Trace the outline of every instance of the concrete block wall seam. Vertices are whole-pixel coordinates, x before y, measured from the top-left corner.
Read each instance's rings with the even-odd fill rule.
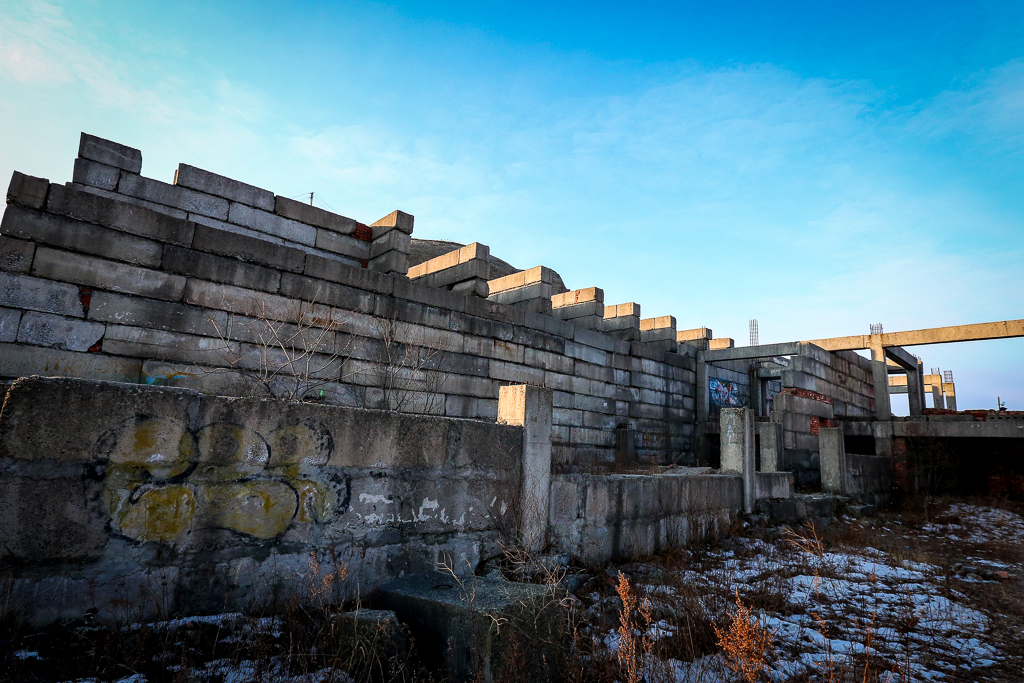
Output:
[[[195,226],[191,222],[104,195],[86,192],[69,187],[54,184],[50,186],[46,201],[46,212],[106,227],[114,230],[181,246],[191,246]]]
[[[117,194],[126,195],[191,213],[195,213],[219,220],[227,221],[230,201],[186,188],[173,185],[135,174],[122,174],[116,190]]]
[[[335,232],[344,235],[352,235],[361,223],[353,219],[330,212],[307,203],[276,195],[273,210],[279,216]]]
[[[11,206],[4,213],[0,226],[0,234],[31,241],[56,248],[65,249],[147,267],[158,268],[162,258],[162,245],[158,242],[69,218],[40,212],[18,206]]]
[[[181,163],[175,171],[174,184],[217,196],[267,211],[273,212],[275,208],[274,194],[268,191],[255,186],[186,164]]]
[[[133,174],[141,174],[142,162],[142,151],[121,144],[82,132],[80,138],[78,157],[87,159],[118,168]]]

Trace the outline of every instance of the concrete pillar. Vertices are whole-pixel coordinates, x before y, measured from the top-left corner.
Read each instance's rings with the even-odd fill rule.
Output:
[[[523,441],[520,540],[526,550],[533,552],[540,552],[546,547],[549,512],[551,465],[552,448],[551,443],[553,396],[553,389],[529,385],[500,386],[499,392],[498,423],[522,426],[524,430]]]
[[[924,407],[924,400],[923,384],[920,372],[921,368],[919,362],[914,369],[905,368],[907,371],[907,382],[909,413],[911,415],[922,415]]]
[[[949,410],[956,411],[957,409],[955,393],[955,385],[951,382],[943,382],[941,385],[944,396],[944,400],[945,408]]]
[[[784,447],[783,424],[778,422],[756,422],[756,432],[759,438],[760,448],[760,472],[775,472],[780,471]]]
[[[822,488],[823,492],[843,495],[847,493],[847,463],[843,431],[842,426],[833,428],[820,428],[819,433],[819,452]]]
[[[887,362],[881,340],[882,334],[870,335],[874,391],[876,406],[876,419],[889,421],[892,417],[889,396],[889,391]]]
[[[753,410],[746,408],[722,408],[720,417],[721,433],[721,471],[740,474],[743,480],[744,511],[749,514],[754,512],[756,500],[756,480],[754,442],[754,421]]]

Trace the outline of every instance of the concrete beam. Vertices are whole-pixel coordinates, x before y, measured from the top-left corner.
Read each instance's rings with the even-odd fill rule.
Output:
[[[873,336],[880,337],[882,347],[909,346],[1024,337],[1024,319],[973,324],[869,335],[859,335],[813,340],[809,342],[830,351],[870,349]]]
[[[799,354],[800,341],[787,343],[705,350],[700,353],[701,361],[712,362],[748,359],[767,358],[779,356],[789,356]]]

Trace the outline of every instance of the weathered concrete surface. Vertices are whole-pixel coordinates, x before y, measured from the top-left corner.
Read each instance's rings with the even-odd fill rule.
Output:
[[[720,413],[721,433],[721,470],[725,473],[740,474],[743,482],[743,498],[744,512],[753,513],[757,493],[754,441],[754,432],[753,411],[748,408],[723,408]]]
[[[522,473],[523,477],[520,498],[521,527],[520,540],[524,547],[531,552],[540,552],[547,544],[547,535],[552,455],[551,441],[553,392],[549,388],[525,385],[500,386],[497,423],[523,427]]]
[[[531,681],[558,680],[568,640],[568,633],[556,599],[544,585],[517,583],[475,576],[459,579],[447,573],[431,572],[406,577],[382,586],[369,598],[372,604],[394,611],[400,621],[408,625],[429,670],[445,672],[448,680],[492,682],[511,678]]]
[[[308,574],[312,552],[326,571],[346,563],[350,582],[338,587],[337,598],[367,590],[404,572],[422,571],[449,557],[458,572],[467,572],[496,551],[498,527],[517,527],[510,504],[521,481],[522,429],[511,426],[275,401],[210,397],[189,390],[77,380],[28,378],[15,381],[7,391],[0,417],[0,468],[3,472],[0,540],[8,550],[12,601],[33,607],[33,619],[40,623],[81,614],[94,606],[104,618],[124,616],[124,608],[142,613],[222,611],[301,594],[306,585],[293,579]]]
[[[601,563],[613,558],[641,556],[681,547],[691,542],[725,532],[731,519],[743,509],[742,480],[740,476],[707,474],[708,468],[674,468],[661,474],[644,475],[620,474],[608,475],[586,474],[552,475],[550,533],[554,544],[584,563]]]

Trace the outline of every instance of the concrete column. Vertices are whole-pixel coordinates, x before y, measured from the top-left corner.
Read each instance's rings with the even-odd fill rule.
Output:
[[[721,471],[740,474],[743,480],[744,511],[749,514],[754,512],[756,500],[756,480],[754,442],[754,421],[753,410],[746,408],[722,408],[720,417],[721,433]]]
[[[888,374],[887,363],[882,344],[882,334],[870,335],[874,391],[876,406],[876,419],[889,421],[892,417],[889,396]]]
[[[907,383],[909,410],[909,415],[923,415],[924,399],[923,385],[920,372],[920,363],[914,370],[907,369]]]
[[[552,449],[551,445],[553,389],[529,385],[500,386],[499,392],[498,423],[516,425],[524,427],[523,443],[520,540],[526,550],[533,552],[540,552],[546,547],[549,515],[551,464]]]
[[[842,426],[833,428],[820,428],[819,433],[819,447],[821,478],[823,492],[845,495],[848,489],[847,484],[847,463],[843,431]]]
[[[781,464],[784,447],[783,424],[776,422],[756,422],[756,432],[759,438],[760,448],[760,472],[774,472],[781,471]]]

